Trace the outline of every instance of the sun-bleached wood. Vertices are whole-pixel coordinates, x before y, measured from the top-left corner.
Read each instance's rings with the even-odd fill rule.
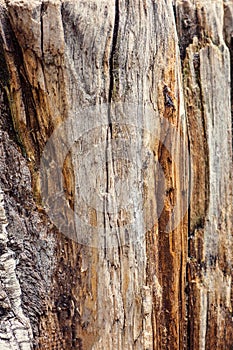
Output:
[[[0,297],[0,349],[80,349],[91,350],[230,349],[233,345],[232,292],[232,71],[233,2],[226,0],[160,0],[81,0],[0,0],[0,71],[1,75],[0,158],[0,185],[2,189],[0,211],[1,236],[0,241],[1,286]],[[59,197],[55,182],[57,167],[62,162],[60,189],[70,207],[63,212],[67,226],[58,228],[54,217],[64,209],[63,199]],[[41,197],[40,170],[43,157],[50,174],[48,199]],[[130,206],[109,213],[109,208],[129,200]],[[58,127],[63,144],[50,143]],[[73,208],[88,224],[82,225],[73,219]],[[48,217],[47,205],[53,203],[53,217]],[[47,142],[51,147],[48,153],[43,153]]]

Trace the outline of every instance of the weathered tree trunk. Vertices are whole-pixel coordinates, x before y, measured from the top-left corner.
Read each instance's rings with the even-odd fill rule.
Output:
[[[232,286],[232,200],[232,108],[233,0],[101,0],[4,0],[0,0],[0,79],[0,139],[0,349],[120,349],[157,349],[233,349]]]

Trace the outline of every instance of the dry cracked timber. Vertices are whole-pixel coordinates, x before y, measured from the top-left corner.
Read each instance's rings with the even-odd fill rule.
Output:
[[[233,2],[229,0],[108,0],[66,0],[0,0],[0,108],[0,186],[2,190],[0,210],[1,237],[0,248],[0,349],[106,349],[119,350],[178,349],[233,349],[232,290],[232,113]],[[39,175],[44,148],[59,127],[63,125],[59,143],[52,144],[44,159],[48,169],[48,199],[41,195]],[[45,209],[51,205],[54,213],[63,218],[60,222]],[[75,210],[83,220],[77,223],[73,216]],[[128,201],[129,205],[116,210],[116,205]],[[59,187],[66,201],[58,195]]]

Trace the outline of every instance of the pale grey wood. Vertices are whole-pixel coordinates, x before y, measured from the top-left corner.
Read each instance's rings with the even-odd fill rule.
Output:
[[[232,63],[232,1],[181,1],[119,0],[113,1],[8,0],[0,2],[1,60],[1,131],[0,176],[8,225],[4,232],[4,248],[16,253],[5,267],[13,277],[12,289],[8,291],[2,286],[4,313],[1,318],[0,346],[4,349],[25,349],[32,345],[37,349],[198,349],[224,349],[232,346],[232,164],[232,84],[230,72]],[[12,339],[18,314],[28,320]],[[3,328],[5,317],[11,323],[8,334]],[[51,175],[47,184],[45,174]],[[23,336],[26,343],[19,344]]]

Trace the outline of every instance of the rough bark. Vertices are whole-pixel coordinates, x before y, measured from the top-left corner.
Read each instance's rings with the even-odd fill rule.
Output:
[[[0,349],[146,349],[233,349],[232,292],[232,112],[233,2],[226,0],[166,0],[73,1],[69,0],[0,0],[0,76],[0,109],[0,197]]]

